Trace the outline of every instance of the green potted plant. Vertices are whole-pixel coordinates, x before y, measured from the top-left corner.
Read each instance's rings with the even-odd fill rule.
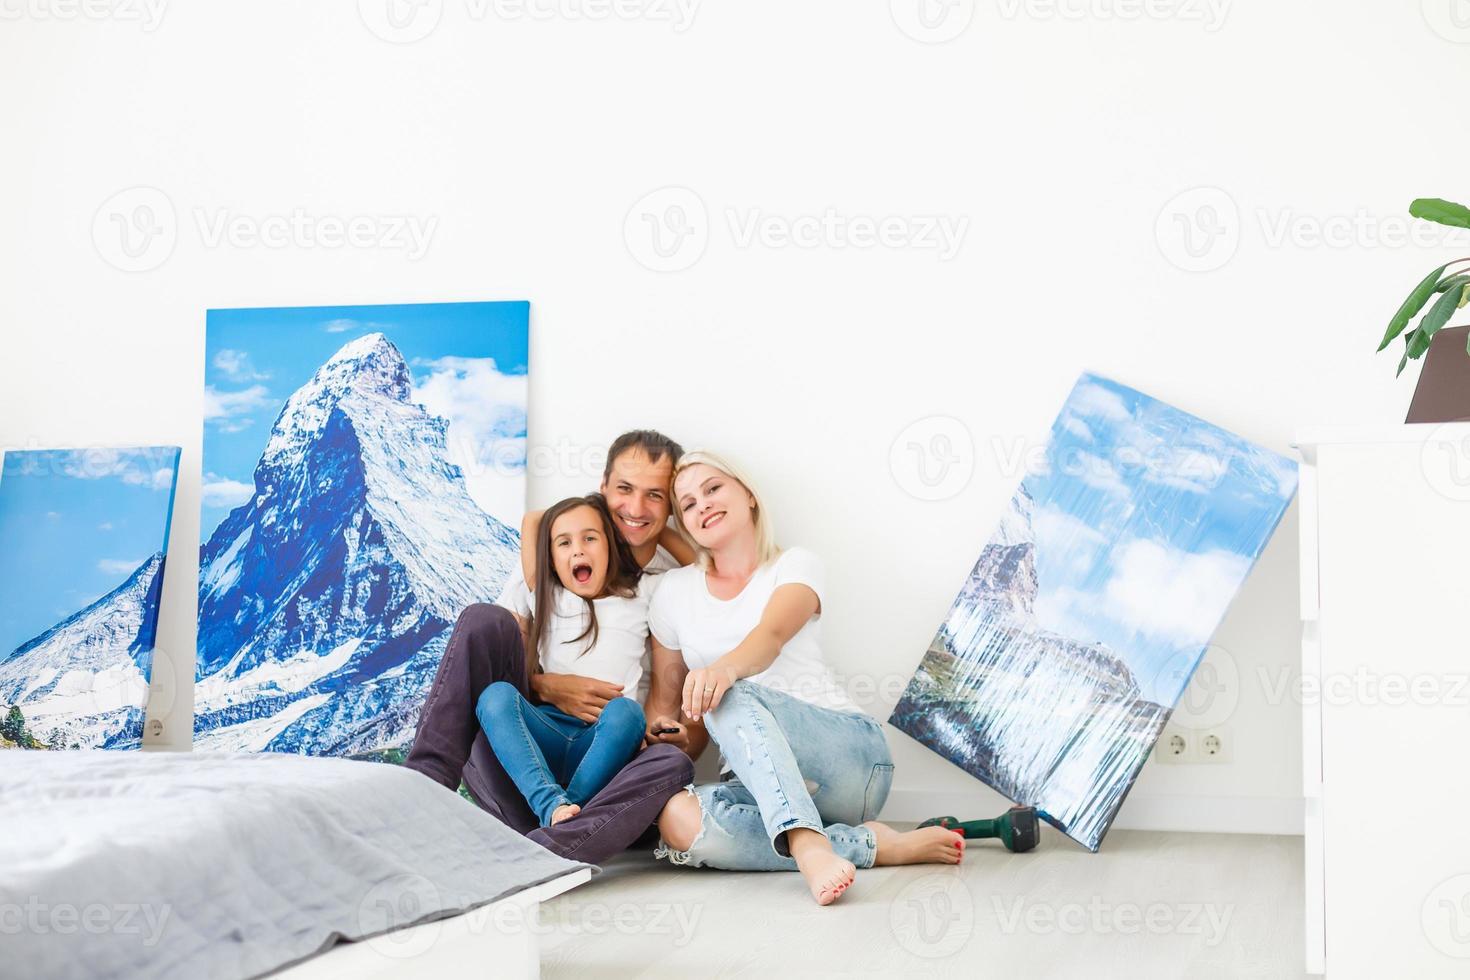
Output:
[[[1452,261],[1434,270],[1420,282],[1404,301],[1392,319],[1378,349],[1382,351],[1396,338],[1403,334],[1406,347],[1395,374],[1401,374],[1410,359],[1418,360],[1429,349],[1433,337],[1449,320],[1456,310],[1470,303],[1470,265],[1470,256]],[[1440,199],[1419,199],[1412,202],[1409,209],[1412,216],[1453,227],[1470,229],[1470,208]],[[1437,294],[1440,298],[1435,300],[1414,329],[1404,333],[1409,321],[1422,311]],[[1470,353],[1470,340],[1467,340],[1467,353]],[[1463,267],[1456,271],[1449,271],[1456,267]]]

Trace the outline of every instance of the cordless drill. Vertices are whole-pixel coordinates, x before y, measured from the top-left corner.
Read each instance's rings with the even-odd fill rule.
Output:
[[[919,827],[937,826],[960,833],[967,839],[999,838],[1007,849],[1015,853],[1023,853],[1034,849],[1039,841],[1039,824],[1035,807],[1018,805],[996,818],[961,821],[952,816],[937,817],[924,821]]]

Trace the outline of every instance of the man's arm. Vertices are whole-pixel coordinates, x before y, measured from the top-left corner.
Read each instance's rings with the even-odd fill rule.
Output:
[[[681,566],[688,566],[695,561],[697,554],[691,545],[671,526],[666,525],[660,533],[659,544],[667,550]]]
[[[623,688],[618,685],[592,678],[579,675],[539,673],[531,673],[529,684],[533,697],[539,702],[552,705],[563,712],[590,724],[595,723],[608,702],[624,694]]]
[[[544,510],[527,511],[523,518],[520,534],[521,547],[520,552],[522,572],[527,589],[534,591],[536,576],[536,543]]]
[[[652,676],[645,714],[649,720],[647,736],[647,744],[667,743],[675,745],[696,761],[708,745],[709,736],[701,722],[679,722],[679,715],[681,694],[688,671],[680,652],[666,648],[652,637]],[[676,728],[680,730],[674,734],[654,735],[660,728]]]

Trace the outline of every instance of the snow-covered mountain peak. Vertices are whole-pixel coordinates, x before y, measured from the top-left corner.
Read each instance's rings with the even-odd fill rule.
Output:
[[[19,647],[2,662],[8,667],[26,657],[31,670],[38,661],[28,656],[43,647],[53,651],[60,665],[70,661],[74,667],[81,648],[74,650],[66,643],[52,642],[64,634],[74,642],[84,637],[92,647],[98,637],[106,638],[103,653],[112,648],[129,652],[152,649],[157,600],[155,584],[164,561],[164,555],[157,553],[146,560],[118,587]]]
[[[390,549],[409,576],[419,597],[438,615],[451,623],[465,606],[497,595],[514,568],[519,548],[519,535],[482,511],[469,495],[460,468],[447,460],[446,423],[413,404],[368,405],[356,394],[343,399],[338,409],[350,420],[358,449],[368,507],[380,523]]]
[[[998,528],[984,548],[961,592],[960,600],[1003,606],[1029,616],[1033,613],[1038,584],[1035,563],[1035,539],[1032,524],[1034,502],[1023,482],[1018,487],[1002,515]]]
[[[411,739],[419,705],[436,670],[452,623],[467,605],[494,600],[518,566],[519,534],[481,509],[468,492],[462,469],[448,460],[447,423],[411,398],[411,377],[401,352],[380,333],[347,343],[287,400],[254,473],[255,494],[216,527],[201,549],[199,656],[196,672],[196,745],[340,754],[401,744]]]
[[[1009,502],[1006,510],[1003,514],[997,531],[989,543],[993,545],[1005,545],[1034,544],[1034,534],[1032,525],[1034,502],[1023,482],[1018,487]]]
[[[117,588],[20,647],[0,664],[0,703],[21,706],[32,733],[47,743],[60,731],[62,744],[78,744],[85,748],[135,744],[140,738],[165,557],[161,553],[151,556]]]
[[[406,403],[410,399],[412,380],[405,358],[383,333],[372,333],[348,342],[315,372],[312,378],[289,398],[276,421],[260,463],[265,469],[277,465],[286,457],[294,456],[321,433],[332,411],[349,393]]]
[[[407,400],[410,384],[408,367],[401,353],[383,333],[375,332],[355,339],[344,345],[317,371],[314,380],[321,384],[332,378],[349,378],[351,386],[358,390],[375,389],[398,400]]]

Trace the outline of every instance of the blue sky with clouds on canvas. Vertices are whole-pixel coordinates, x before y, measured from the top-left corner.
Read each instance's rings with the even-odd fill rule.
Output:
[[[382,333],[404,354],[413,377],[413,398],[432,413],[448,419],[450,458],[464,469],[472,497],[493,515],[517,528],[524,508],[524,492],[529,306],[525,301],[433,304],[210,310],[207,315],[202,540],[251,493],[253,472],[284,401],[344,345],[373,331]]]
[[[1036,616],[1044,627],[1085,642],[1101,641],[1129,662],[1147,698],[1172,706],[1225,611],[1296,490],[1296,467],[1292,461],[1134,390],[1095,375],[1082,376],[1052,428],[1043,472],[1028,474],[1023,482],[1032,497],[1038,581]]]
[[[179,455],[176,447],[149,447],[124,449],[6,451],[0,473],[0,609],[0,658],[122,584],[133,571],[153,554],[165,550]]]

